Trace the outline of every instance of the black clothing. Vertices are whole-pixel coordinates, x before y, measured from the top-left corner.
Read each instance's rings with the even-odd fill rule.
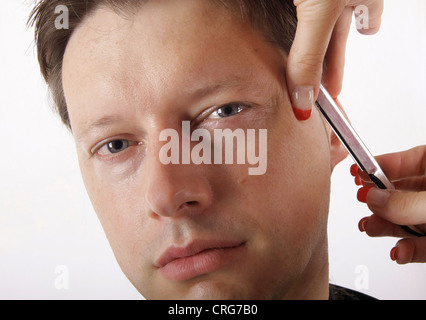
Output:
[[[362,293],[349,289],[341,287],[336,285],[330,284],[329,287],[329,300],[377,300],[377,299]]]

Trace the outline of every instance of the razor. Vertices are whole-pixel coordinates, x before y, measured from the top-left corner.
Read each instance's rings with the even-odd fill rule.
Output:
[[[337,104],[324,87],[320,84],[320,89],[316,103],[315,103],[321,113],[345,147],[360,169],[367,173],[370,179],[378,188],[383,189],[394,190],[395,187],[385,174],[373,156],[342,112]],[[420,237],[425,235],[412,229],[416,227],[401,226],[404,230],[412,235]]]

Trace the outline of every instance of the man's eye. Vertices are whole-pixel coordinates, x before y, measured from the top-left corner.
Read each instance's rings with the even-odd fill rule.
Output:
[[[96,153],[100,155],[107,155],[116,154],[125,150],[129,147],[131,146],[131,142],[129,140],[121,139],[116,139],[118,140],[113,140],[106,143],[102,146],[100,147]]]
[[[113,154],[116,153],[123,151],[129,147],[129,141],[127,140],[116,140],[109,142],[107,145],[108,151]]]
[[[234,103],[230,104],[224,105],[216,109],[211,115],[212,118],[224,118],[228,117],[233,116],[239,113],[244,109],[246,108],[245,106],[240,104]]]

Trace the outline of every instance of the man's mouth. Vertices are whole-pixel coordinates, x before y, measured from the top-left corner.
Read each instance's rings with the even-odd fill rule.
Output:
[[[163,276],[169,280],[182,281],[190,279],[200,275],[206,274],[214,271],[224,266],[234,257],[241,252],[245,246],[245,241],[205,240],[195,240],[183,247],[172,246],[167,249],[156,262],[155,265]]]

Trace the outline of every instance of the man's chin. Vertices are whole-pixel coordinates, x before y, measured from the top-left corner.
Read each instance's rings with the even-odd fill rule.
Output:
[[[179,282],[163,286],[161,291],[157,292],[157,294],[148,294],[146,295],[142,292],[146,299],[160,300],[232,300],[242,300],[259,299],[259,292],[246,286],[242,286],[239,284],[229,276],[226,278],[218,280],[207,276],[201,276],[194,279],[179,283]]]
[[[209,300],[241,300],[250,299],[250,295],[247,289],[235,283],[229,278],[228,281],[224,280],[204,280],[197,283],[191,286],[190,290],[188,290],[186,299]]]

